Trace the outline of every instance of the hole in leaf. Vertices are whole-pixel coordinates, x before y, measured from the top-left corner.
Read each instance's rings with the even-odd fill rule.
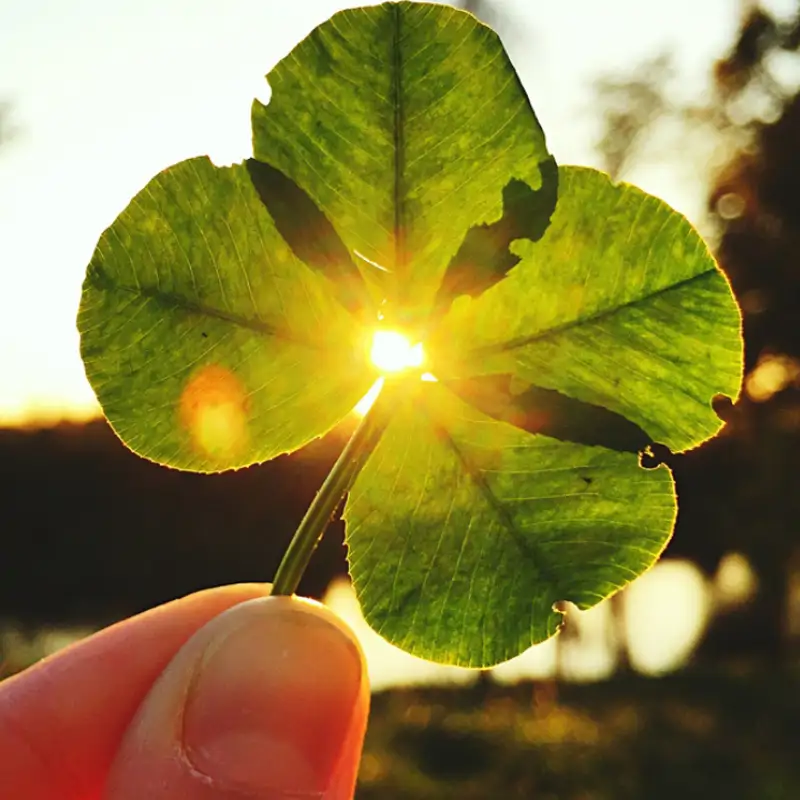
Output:
[[[476,297],[504,278],[522,259],[509,251],[510,244],[516,239],[526,239],[535,242],[541,239],[549,225],[556,206],[558,191],[558,169],[554,159],[550,157],[539,163],[542,182],[539,190],[534,190],[524,181],[513,179],[502,190],[503,216],[495,223],[476,225],[468,230],[460,247],[449,263],[436,298],[434,314],[446,313],[455,297],[465,294]]]
[[[658,443],[652,443],[641,452],[639,462],[641,467],[645,469],[654,469],[664,464],[670,467],[670,460],[673,455],[672,451],[665,445]]]

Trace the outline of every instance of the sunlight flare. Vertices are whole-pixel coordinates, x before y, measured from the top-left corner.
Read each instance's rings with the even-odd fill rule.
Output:
[[[353,410],[357,415],[362,417],[365,416],[376,400],[380,393],[383,387],[385,379],[383,378],[378,378],[369,390],[356,405]]]
[[[424,361],[424,351],[421,343],[412,345],[407,337],[397,331],[387,330],[377,330],[374,335],[370,353],[370,357],[374,365],[384,372],[398,372],[405,369],[421,367]]]
[[[407,369],[418,369],[425,363],[425,355],[422,343],[412,344],[406,336],[396,331],[390,330],[379,330],[374,333],[370,351],[370,358],[373,364],[384,373],[397,373]],[[379,395],[385,383],[385,377],[378,378],[370,389],[355,406],[353,410],[356,415],[363,417],[370,409]],[[420,376],[421,380],[427,382],[436,382],[437,380],[431,373],[427,372]]]

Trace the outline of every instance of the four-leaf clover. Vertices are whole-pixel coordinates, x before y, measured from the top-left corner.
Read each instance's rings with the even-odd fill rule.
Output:
[[[742,366],[741,316],[727,283],[692,225],[661,201],[592,169],[556,166],[530,103],[496,34],[470,15],[439,4],[401,2],[341,12],[316,29],[270,72],[271,101],[253,104],[253,159],[221,169],[204,157],[183,161],[153,178],[102,236],[87,273],[78,321],[87,373],[113,429],[142,456],[181,469],[212,471],[241,467],[293,451],[334,428],[382,376],[370,355],[378,336],[401,334],[415,347],[411,368],[385,379],[385,386],[308,513],[283,574],[297,574],[343,495],[351,575],[367,619],[380,634],[413,653],[449,663],[488,667],[552,635],[559,627],[558,600],[589,608],[649,568],[666,545],[676,517],[674,486],[667,466],[641,463],[656,442],[678,452],[696,446],[721,428],[710,402],[714,394],[738,395]]]

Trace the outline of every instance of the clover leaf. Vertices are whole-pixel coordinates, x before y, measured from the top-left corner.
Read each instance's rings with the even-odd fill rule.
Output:
[[[182,162],[154,177],[102,236],[87,271],[78,319],[85,369],[112,427],[131,448],[145,457],[183,470],[214,471],[241,467],[296,450],[341,422],[370,388],[382,388],[309,509],[275,578],[275,592],[290,594],[328,521],[346,494],[345,519],[351,574],[367,619],[384,637],[417,655],[471,667],[493,665],[554,634],[559,626],[558,600],[593,606],[651,566],[669,540],[677,509],[671,473],[654,455],[656,443],[677,452],[696,446],[721,428],[710,403],[714,394],[738,395],[742,366],[740,314],[727,282],[692,225],[662,202],[591,169],[557,167],[526,95],[497,35],[469,14],[437,4],[401,2],[340,12],[316,29],[270,72],[271,100],[253,105],[253,159],[222,169],[201,157]],[[377,357],[377,344],[403,341],[414,346],[404,371]]]

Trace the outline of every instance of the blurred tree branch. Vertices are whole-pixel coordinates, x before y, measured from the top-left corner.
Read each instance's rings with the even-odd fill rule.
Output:
[[[604,132],[597,145],[604,167],[613,178],[617,179],[636,156],[643,141],[651,131],[653,124],[669,112],[666,96],[666,84],[673,74],[671,57],[667,54],[662,54],[636,67],[635,77],[626,76],[622,78],[604,77],[595,82],[596,97],[603,110]]]
[[[629,169],[640,155],[656,124],[669,119],[681,125],[680,137],[697,132],[716,137],[715,151],[725,153],[725,162],[733,160],[736,152],[747,150],[761,125],[775,122],[797,91],[797,86],[786,86],[776,74],[773,61],[778,54],[800,53],[800,2],[794,20],[779,21],[758,6],[749,9],[743,18],[736,40],[728,53],[716,62],[713,69],[714,86],[712,94],[703,102],[686,104],[675,99],[669,91],[669,82],[674,73],[670,56],[664,53],[639,64],[627,74],[601,77],[594,83],[596,101],[603,118],[603,130],[597,145],[605,169],[615,178]]]

